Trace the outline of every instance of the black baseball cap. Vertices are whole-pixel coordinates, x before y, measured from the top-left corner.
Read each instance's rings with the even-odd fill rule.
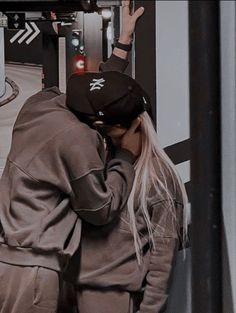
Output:
[[[150,111],[151,106],[149,97],[146,93],[136,81],[128,75],[114,71],[104,72],[94,73],[88,72],[84,74],[72,74],[67,83],[66,100],[66,104],[70,110],[77,115],[79,119],[89,124],[89,122],[99,120],[109,125],[119,124],[127,126],[145,110]]]

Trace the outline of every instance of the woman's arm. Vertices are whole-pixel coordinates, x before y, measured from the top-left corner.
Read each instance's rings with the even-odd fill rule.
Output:
[[[130,11],[130,1],[122,1],[122,26],[120,36],[118,40],[118,42],[122,43],[123,44],[128,45],[132,42],[134,30],[135,30],[136,23],[139,17],[143,14],[144,10],[143,6],[139,8],[132,14]],[[113,54],[123,59],[126,59],[129,53],[125,51],[116,47],[115,47],[113,51]]]
[[[136,10],[133,14],[131,13],[130,12],[130,1],[122,1],[122,23],[121,32],[118,41],[122,44],[129,45],[132,41],[133,34],[135,29],[136,23],[139,17],[143,14],[144,10],[143,6]],[[126,51],[122,49],[115,47],[112,54],[108,60],[104,63],[100,63],[99,69],[102,71],[111,71],[113,70],[123,72],[126,68],[128,64],[127,58],[129,52]]]
[[[146,285],[144,291],[144,296],[140,306],[139,313],[164,313],[166,309],[171,274],[173,269],[179,245],[179,239],[180,227],[182,219],[183,208],[182,204],[176,203],[174,208],[168,209],[168,201],[162,201],[153,206],[152,222],[155,228],[154,239],[155,247],[153,247],[151,251],[148,272],[146,278]],[[177,220],[174,220],[171,211],[172,209],[176,212]]]

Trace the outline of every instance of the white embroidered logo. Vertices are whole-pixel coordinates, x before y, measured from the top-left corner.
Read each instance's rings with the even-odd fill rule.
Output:
[[[104,84],[102,84],[106,81],[102,78],[100,79],[93,79],[91,84],[90,82],[91,89],[90,87],[90,91],[92,91],[96,89],[100,90],[103,86],[104,88]]]

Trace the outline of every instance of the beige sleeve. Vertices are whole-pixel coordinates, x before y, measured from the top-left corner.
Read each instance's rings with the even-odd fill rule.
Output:
[[[167,304],[170,279],[174,265],[179,245],[179,238],[180,224],[182,212],[182,206],[175,203],[176,207],[169,209],[167,201],[157,202],[153,207],[152,222],[155,227],[154,240],[155,245],[151,251],[148,272],[146,278],[146,283],[144,291],[144,296],[140,306],[140,310],[139,313],[164,313],[166,309]],[[177,220],[174,220],[170,210],[176,210]]]

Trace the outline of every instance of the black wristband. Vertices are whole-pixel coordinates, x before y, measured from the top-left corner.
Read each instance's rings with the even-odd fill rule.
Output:
[[[116,41],[115,45],[113,46],[118,48],[120,49],[128,52],[131,51],[132,47],[132,43],[128,44],[123,44],[118,41]]]

